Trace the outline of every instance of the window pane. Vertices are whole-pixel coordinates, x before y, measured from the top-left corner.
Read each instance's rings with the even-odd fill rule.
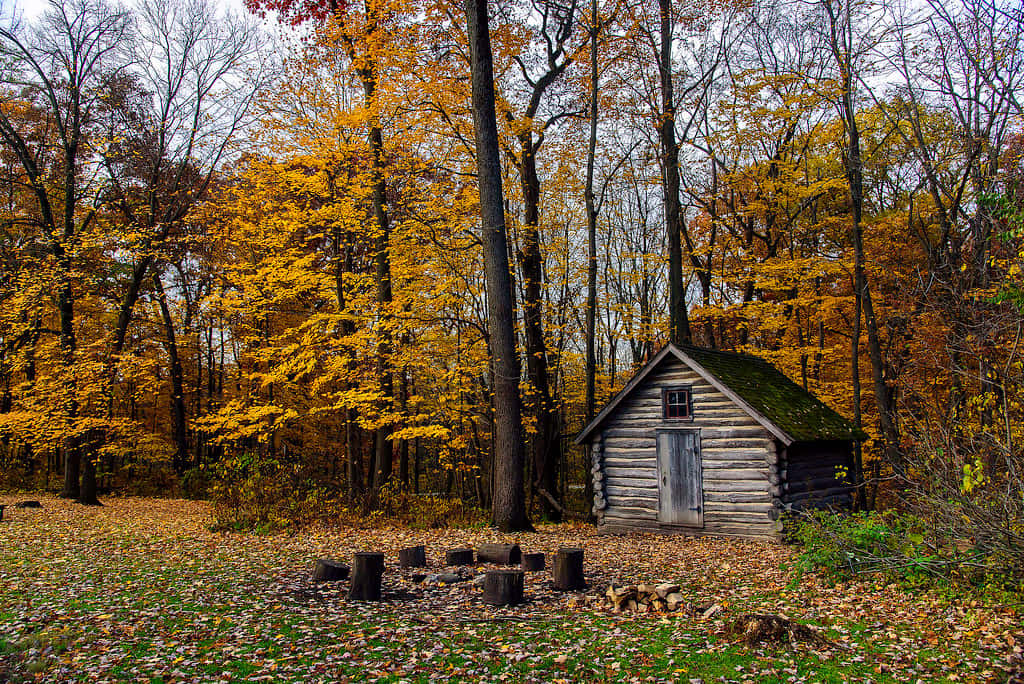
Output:
[[[667,390],[665,394],[665,403],[664,414],[666,418],[682,418],[689,417],[689,390]]]

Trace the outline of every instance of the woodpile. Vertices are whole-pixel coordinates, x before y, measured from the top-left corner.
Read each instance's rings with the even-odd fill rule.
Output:
[[[678,584],[663,583],[658,585],[648,584],[639,584],[619,586],[610,585],[605,594],[614,613],[635,612],[673,612],[685,607],[685,598],[681,592]]]

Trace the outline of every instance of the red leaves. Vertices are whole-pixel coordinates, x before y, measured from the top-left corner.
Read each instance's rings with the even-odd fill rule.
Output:
[[[285,23],[295,26],[308,22],[319,24],[325,23],[333,17],[338,17],[349,11],[354,3],[349,0],[245,0],[246,7],[260,16],[265,17],[268,11],[276,12]]]

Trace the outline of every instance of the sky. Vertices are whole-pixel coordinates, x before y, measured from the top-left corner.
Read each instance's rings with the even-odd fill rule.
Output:
[[[0,16],[5,17],[10,15],[13,8],[26,20],[30,21],[46,10],[49,5],[49,0],[0,0]],[[243,0],[215,0],[216,5],[221,5],[226,4],[240,12],[243,8]]]

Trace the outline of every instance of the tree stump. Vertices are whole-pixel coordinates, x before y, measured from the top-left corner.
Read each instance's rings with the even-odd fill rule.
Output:
[[[399,550],[399,559],[400,567],[405,568],[411,568],[426,567],[425,546],[420,545]]]
[[[445,565],[449,566],[472,565],[474,561],[474,551],[470,548],[462,548],[458,549],[451,549],[446,551],[445,560]]]
[[[317,560],[313,575],[313,582],[331,582],[344,580],[349,576],[350,568],[347,566],[335,560],[323,558]]]
[[[521,559],[521,555],[520,546],[513,544],[487,543],[479,546],[477,550],[477,560],[481,563],[492,563],[506,565],[512,565],[520,563]]]
[[[356,552],[354,558],[352,578],[348,598],[352,600],[379,601],[381,597],[381,580],[384,568],[384,554],[373,552]]]
[[[546,566],[545,553],[527,553],[522,556],[521,568],[525,571],[532,572],[544,570]]]
[[[524,573],[519,570],[500,569],[486,571],[483,588],[483,602],[492,605],[516,605],[523,602]]]
[[[555,558],[553,566],[554,589],[561,591],[579,591],[586,588],[583,570],[583,548],[560,548]]]

